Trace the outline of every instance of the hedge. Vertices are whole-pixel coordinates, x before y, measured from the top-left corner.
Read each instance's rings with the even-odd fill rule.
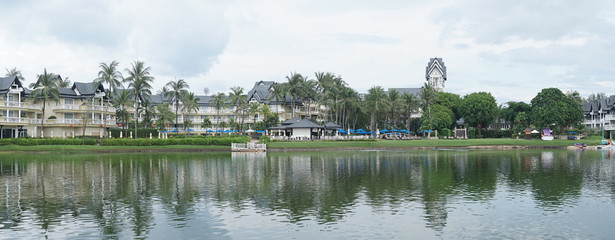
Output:
[[[249,137],[245,136],[237,136],[215,137],[210,136],[208,137],[176,138],[173,139],[141,138],[134,139],[126,138],[121,139],[117,138],[95,139],[89,138],[84,139],[72,138],[67,139],[57,138],[10,138],[0,139],[0,145],[19,145],[23,146],[46,145],[94,145],[99,144],[103,146],[152,146],[175,145],[211,145],[230,146],[232,142],[239,143],[246,143],[249,141]]]

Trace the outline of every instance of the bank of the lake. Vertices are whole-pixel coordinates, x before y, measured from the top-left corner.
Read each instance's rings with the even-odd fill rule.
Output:
[[[423,149],[446,148],[477,149],[517,149],[521,148],[534,149],[565,148],[572,145],[572,143],[583,143],[587,145],[598,145],[601,139],[594,137],[577,141],[561,140],[546,141],[538,140],[498,139],[478,139],[456,140],[441,139],[405,140],[385,140],[363,141],[300,141],[278,142],[267,142],[268,151],[306,151],[329,150],[383,149]],[[175,145],[153,146],[106,146],[84,145],[38,145],[32,146],[4,145],[0,147],[0,153],[21,152],[85,152],[104,153],[127,152],[197,152],[201,151],[210,152],[226,152],[230,151],[230,146],[222,145]]]

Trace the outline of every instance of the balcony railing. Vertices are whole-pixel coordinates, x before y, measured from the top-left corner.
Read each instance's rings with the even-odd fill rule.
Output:
[[[89,110],[96,111],[100,111],[115,112],[116,110],[114,107],[108,106],[92,105],[88,106],[73,104],[65,104],[61,105],[53,106],[52,109],[57,110],[74,110],[85,111]]]
[[[79,124],[83,124],[83,119],[49,119],[44,122],[47,124],[73,124],[75,125]],[[102,125],[112,126],[116,125],[116,121],[114,120],[110,120],[92,119],[88,119],[87,125],[88,124],[97,125],[104,124]]]
[[[42,110],[42,105],[28,103],[26,102],[5,101],[4,101],[0,101],[0,106],[4,107],[15,108],[22,108],[29,109]]]
[[[21,117],[0,117],[0,122],[5,123],[13,123],[32,124],[40,124],[40,119],[36,119]]]

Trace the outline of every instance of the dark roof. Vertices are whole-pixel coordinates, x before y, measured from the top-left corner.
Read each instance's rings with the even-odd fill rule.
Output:
[[[316,124],[307,119],[301,119],[299,121],[287,126],[287,128],[322,128],[322,126]]]
[[[290,125],[299,121],[301,119],[296,118],[292,118],[287,120],[286,120],[282,122],[281,121],[281,125]]]
[[[328,122],[323,125],[325,129],[341,129],[343,128],[339,125],[333,122]]]
[[[10,88],[12,84],[16,82],[21,88],[21,83],[17,76],[12,76],[10,77],[4,77],[0,78],[0,93],[3,94],[4,94],[9,91]]]
[[[412,94],[418,97],[420,92],[421,88],[389,88],[388,91],[396,90],[397,91],[401,94],[403,94],[407,93]]]
[[[80,98],[75,92],[72,88],[58,88],[59,93],[61,98]]]
[[[442,74],[443,79],[445,80],[447,79],[447,75],[446,66],[445,66],[443,61],[442,58],[430,58],[430,62],[428,64],[426,68],[425,78],[428,79],[429,79],[429,75],[436,69],[438,69]]]
[[[291,96],[284,96],[284,99],[279,99],[275,98],[271,100],[269,99],[271,90],[279,83],[272,81],[259,81],[255,83],[253,88],[248,92],[247,97],[248,101],[251,101],[253,99],[260,103],[270,104],[275,103],[280,104],[283,100],[285,104],[291,104]],[[298,99],[295,99],[295,104],[298,106],[302,106],[302,102]]]
[[[73,90],[77,89],[76,90],[75,92],[79,92],[80,95],[89,96],[94,96],[96,92],[96,90],[104,91],[102,84],[96,84],[92,82],[88,83],[79,82],[75,82],[72,88]]]

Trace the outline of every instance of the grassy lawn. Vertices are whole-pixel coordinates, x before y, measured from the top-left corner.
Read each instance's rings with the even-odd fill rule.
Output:
[[[534,146],[538,147],[543,146],[569,146],[576,142],[583,143],[590,145],[598,145],[601,139],[598,137],[593,137],[575,141],[567,140],[555,140],[551,141],[533,140],[503,139],[485,139],[449,140],[442,139],[428,140],[388,140],[366,141],[320,141],[274,142],[267,143],[267,147],[271,149],[280,148],[402,148],[425,147],[458,147],[481,146]]]
[[[41,145],[29,146],[5,145],[0,147],[0,153],[5,152],[82,152],[122,152],[145,151],[197,151],[201,150],[208,151],[230,151],[230,146],[217,146],[185,145],[148,146],[104,146],[82,145]]]

